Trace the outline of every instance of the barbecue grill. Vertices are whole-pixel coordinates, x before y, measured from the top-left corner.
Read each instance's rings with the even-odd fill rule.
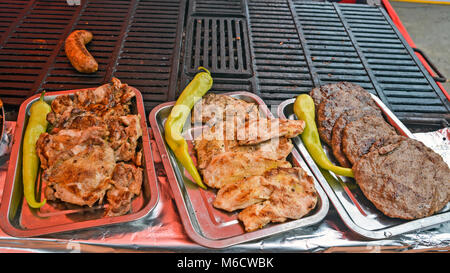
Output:
[[[269,106],[277,105],[284,100],[309,91],[316,86],[330,82],[347,81],[359,84],[380,98],[404,123],[412,127],[442,127],[449,123],[450,102],[395,26],[385,10],[378,6],[285,0],[254,1],[248,0],[218,1],[206,0],[188,1],[82,1],[80,6],[69,6],[63,1],[36,1],[1,3],[2,32],[0,39],[0,95],[6,104],[18,105],[31,96],[44,90],[51,91],[69,90],[97,86],[108,81],[114,76],[142,91],[147,113],[159,103],[174,100],[195,73],[198,66],[204,66],[212,72],[215,80],[213,92],[248,91],[261,96]],[[99,62],[99,71],[91,75],[81,75],[72,68],[64,53],[64,39],[74,29],[86,29],[92,31],[95,38],[87,47]]]
[[[211,92],[219,93],[236,92],[249,92],[261,97],[276,116],[277,105],[323,84],[346,81],[358,84],[379,98],[412,132],[433,130],[448,127],[450,120],[450,97],[439,83],[446,80],[420,49],[411,47],[409,40],[396,25],[397,21],[382,5],[352,4],[333,2],[288,0],[107,0],[97,1],[81,0],[79,5],[68,5],[65,1],[37,0],[16,0],[0,3],[0,95],[8,115],[12,117],[22,103],[32,96],[45,90],[49,92],[95,87],[108,82],[113,76],[141,91],[147,117],[156,106],[169,101],[174,101],[197,72],[197,67],[202,66],[210,70],[215,81]],[[73,31],[79,29],[90,30],[95,37],[86,47],[99,63],[99,70],[93,74],[80,74],[71,65],[64,52],[64,40]],[[147,224],[159,217],[164,221],[177,223],[179,219],[168,194],[167,177],[155,144],[152,139],[153,159],[166,208],[159,207],[154,214],[130,228],[138,233],[145,229]],[[136,238],[155,238],[169,241],[168,245],[176,245],[163,234],[157,232],[147,237],[137,234]],[[90,238],[88,234],[70,234],[54,236],[61,239]],[[112,234],[122,233],[121,227],[112,227]],[[191,247],[191,241],[183,241],[183,247]],[[338,224],[335,228],[341,233],[345,228]],[[123,238],[131,240],[135,237],[127,235]],[[165,208],[165,215],[156,215]]]

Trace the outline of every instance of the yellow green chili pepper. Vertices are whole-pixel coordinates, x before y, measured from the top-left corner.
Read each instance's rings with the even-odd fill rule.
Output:
[[[201,99],[204,94],[212,87],[213,81],[210,72],[206,69],[200,66],[198,70],[202,69],[206,72],[199,72],[185,88],[177,100],[171,111],[171,112],[165,124],[165,137],[166,141],[178,160],[184,167],[200,187],[206,189],[206,187],[203,183],[200,175],[188,151],[188,144],[181,134],[185,123],[192,109],[197,101]]]
[[[36,143],[40,135],[47,130],[48,123],[46,119],[47,115],[51,110],[50,104],[45,103],[43,99],[45,92],[43,92],[39,100],[32,105],[30,109],[30,116],[23,140],[23,156],[22,158],[23,162],[22,169],[24,192],[25,199],[30,207],[35,208],[40,208],[46,203],[45,199],[40,202],[36,202],[35,195],[36,180],[39,167],[39,159],[36,150]]]
[[[315,109],[314,102],[311,96],[304,94],[300,94],[296,99],[294,105],[294,112],[299,120],[305,120],[305,128],[301,136],[303,142],[308,151],[316,163],[322,168],[333,172],[338,175],[349,177],[354,177],[352,169],[338,166],[334,165],[328,158],[322,146],[318,132],[315,120]]]

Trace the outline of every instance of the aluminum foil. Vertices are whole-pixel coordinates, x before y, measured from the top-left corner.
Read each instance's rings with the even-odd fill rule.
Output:
[[[317,224],[303,228],[296,229],[260,240],[242,244],[219,250],[202,247],[190,240],[185,232],[177,211],[161,160],[150,129],[151,140],[158,180],[161,191],[160,202],[152,213],[141,219],[132,222],[32,238],[14,238],[0,230],[0,252],[236,252],[374,252],[413,252],[446,251],[450,250],[450,221],[427,229],[399,235],[385,240],[369,240],[362,238],[347,228],[335,210],[332,206],[324,220]],[[441,155],[448,164],[450,159],[450,128],[445,128],[434,132],[413,134],[415,138],[421,141]],[[0,196],[3,191],[4,182],[6,175],[7,163],[2,162],[0,168]],[[0,146],[10,147],[10,137],[1,139]],[[12,134],[15,126],[15,122],[7,122],[7,130]]]

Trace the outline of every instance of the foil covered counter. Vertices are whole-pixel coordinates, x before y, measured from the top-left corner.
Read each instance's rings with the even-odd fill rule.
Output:
[[[329,212],[323,221],[311,226],[296,229],[264,239],[241,244],[219,250],[206,248],[194,243],[185,232],[176,208],[168,181],[150,129],[149,129],[159,185],[161,193],[160,200],[157,206],[150,214],[143,218],[132,222],[103,227],[98,227],[77,231],[67,232],[53,235],[29,238],[14,238],[0,230],[0,252],[404,252],[446,251],[450,250],[450,221],[425,230],[421,230],[396,236],[387,240],[370,240],[364,239],[347,228],[334,208],[330,206]],[[450,127],[435,132],[414,134],[414,136],[443,156],[448,164],[450,159]],[[6,127],[7,136],[1,140],[1,146],[7,146],[14,132],[15,122],[7,122]],[[0,171],[0,194],[2,193],[7,171],[7,160],[1,162]],[[7,147],[4,153],[8,153]]]

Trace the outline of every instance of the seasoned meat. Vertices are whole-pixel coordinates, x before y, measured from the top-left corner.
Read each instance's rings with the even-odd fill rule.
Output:
[[[143,133],[140,123],[141,119],[140,115],[132,115],[130,110],[132,98],[136,95],[131,87],[126,84],[122,84],[117,78],[112,78],[111,82],[94,89],[88,89],[75,92],[73,96],[65,95],[59,96],[51,103],[52,111],[46,116],[51,125],[51,132],[42,134],[36,143],[36,147],[43,171],[42,178],[46,198],[51,201],[59,200],[71,204],[82,206],[92,206],[96,204],[103,204],[106,196],[105,216],[112,216],[122,215],[130,211],[132,198],[140,193],[143,173],[140,167],[142,160],[142,151],[138,142]]]
[[[378,140],[383,137],[397,134],[394,128],[390,125],[380,116],[364,116],[364,117],[348,123],[343,132],[342,143],[342,150],[352,165],[356,163],[362,155],[367,153],[372,145]]]
[[[391,136],[383,139],[381,143],[377,143],[370,152],[363,156],[353,167],[356,181],[364,194],[381,212],[390,217],[406,219],[416,219],[429,216],[441,210],[450,200],[450,170],[448,165],[443,161],[442,157],[419,141],[401,136]]]
[[[263,227],[271,222],[283,222],[289,219],[299,219],[307,214],[314,209],[317,203],[317,194],[312,177],[308,176],[304,170],[300,168],[276,168],[269,171],[264,175],[268,184],[274,189],[267,200],[248,206],[239,213],[238,217],[243,223],[247,232],[253,231]]]
[[[350,163],[342,150],[342,139],[343,131],[347,124],[352,121],[356,120],[364,116],[371,115],[380,115],[380,112],[375,110],[371,107],[366,107],[360,109],[356,108],[346,111],[337,119],[332,132],[332,140],[331,145],[334,156],[341,166],[346,167],[351,167],[351,163]]]
[[[239,145],[237,140],[233,139],[227,139],[222,136],[205,137],[205,133],[194,141],[194,146],[197,156],[198,169],[202,170],[205,169],[213,158],[218,155],[225,152],[241,152],[254,153],[254,154],[265,158],[277,160],[284,160],[291,153],[293,146],[291,140],[284,137],[271,139],[254,145]]]
[[[267,170],[278,167],[292,167],[289,162],[282,160],[276,160],[264,158],[259,155],[253,153],[239,152],[225,152],[214,157],[203,172],[203,179],[205,184],[214,188],[220,188],[227,184],[242,180],[249,176],[261,175]]]
[[[319,87],[317,87],[311,90],[310,95],[313,98],[315,106],[316,112],[318,109],[318,107],[322,100],[327,98],[330,95],[340,90],[358,89],[362,88],[361,87],[355,84],[348,82],[339,82],[337,83],[332,83],[323,85]]]
[[[303,132],[306,123],[302,120],[276,119],[253,119],[246,123],[245,128],[245,133],[243,136],[238,130],[237,134],[237,138],[240,145],[250,145],[260,143],[269,140],[269,139],[282,137],[291,138],[297,136]]]
[[[134,159],[136,155],[136,151],[138,143],[138,139],[142,136],[142,129],[140,123],[140,115],[126,115],[110,120],[108,125],[109,131],[109,141],[111,146],[114,150],[117,161],[129,161]]]
[[[41,142],[42,146],[38,148],[48,153],[51,160],[46,161],[52,163],[43,171],[42,180],[46,187],[45,194],[47,199],[52,200],[58,199],[72,204],[92,206],[97,202],[102,203],[104,195],[110,187],[109,181],[115,166],[114,150],[103,140],[94,136],[94,139],[86,138],[79,142],[68,151],[60,150],[51,148],[52,144],[57,144],[54,139],[48,142]],[[51,154],[54,150],[58,155]]]
[[[47,115],[47,119],[52,126],[58,129],[83,129],[92,126],[105,126],[105,122],[110,119],[130,114],[129,104],[131,100],[135,95],[133,90],[127,85],[120,82],[117,78],[113,78],[111,83],[105,84],[94,89],[87,89],[76,92],[73,99],[68,95],[59,96],[51,103],[52,111]]]
[[[246,120],[259,117],[259,111],[256,104],[247,102],[243,100],[237,99],[227,95],[208,93],[198,102],[197,102],[192,111],[192,123],[207,123],[211,126],[217,122],[221,122],[227,119],[233,119],[240,123]]]
[[[107,193],[107,198],[108,204],[105,215],[109,216],[113,216],[126,214],[130,211],[132,198],[140,194],[141,190],[143,175],[142,169],[131,164],[120,162],[115,166],[114,171],[110,180],[112,187]]]
[[[214,207],[225,210],[231,212],[239,209],[243,209],[249,206],[254,204],[268,199],[272,193],[274,188],[269,182],[265,176],[252,176],[241,181],[237,181],[233,183],[230,183],[224,186],[218,191],[215,199],[213,203]]]
[[[107,135],[107,131],[100,127],[92,127],[85,130],[68,130],[66,129],[57,131],[59,132],[55,134],[42,133],[36,143],[36,150],[40,160],[41,168],[46,169],[56,164],[60,161],[66,160],[85,150],[87,146],[96,145],[103,145],[103,138]]]
[[[254,153],[255,155],[270,159],[277,160],[285,160],[291,152],[293,148],[292,142],[289,138],[283,137],[278,138],[273,138],[269,140],[253,145],[237,145],[230,147],[230,151],[241,152]]]
[[[355,88],[347,89],[342,89],[329,95],[326,99],[322,99],[317,111],[318,128],[320,137],[327,145],[331,146],[333,128],[336,121],[344,112],[354,108],[359,109],[367,107],[371,107],[375,109],[375,111],[380,111],[373,100],[371,96],[367,91],[360,87],[355,86]]]

